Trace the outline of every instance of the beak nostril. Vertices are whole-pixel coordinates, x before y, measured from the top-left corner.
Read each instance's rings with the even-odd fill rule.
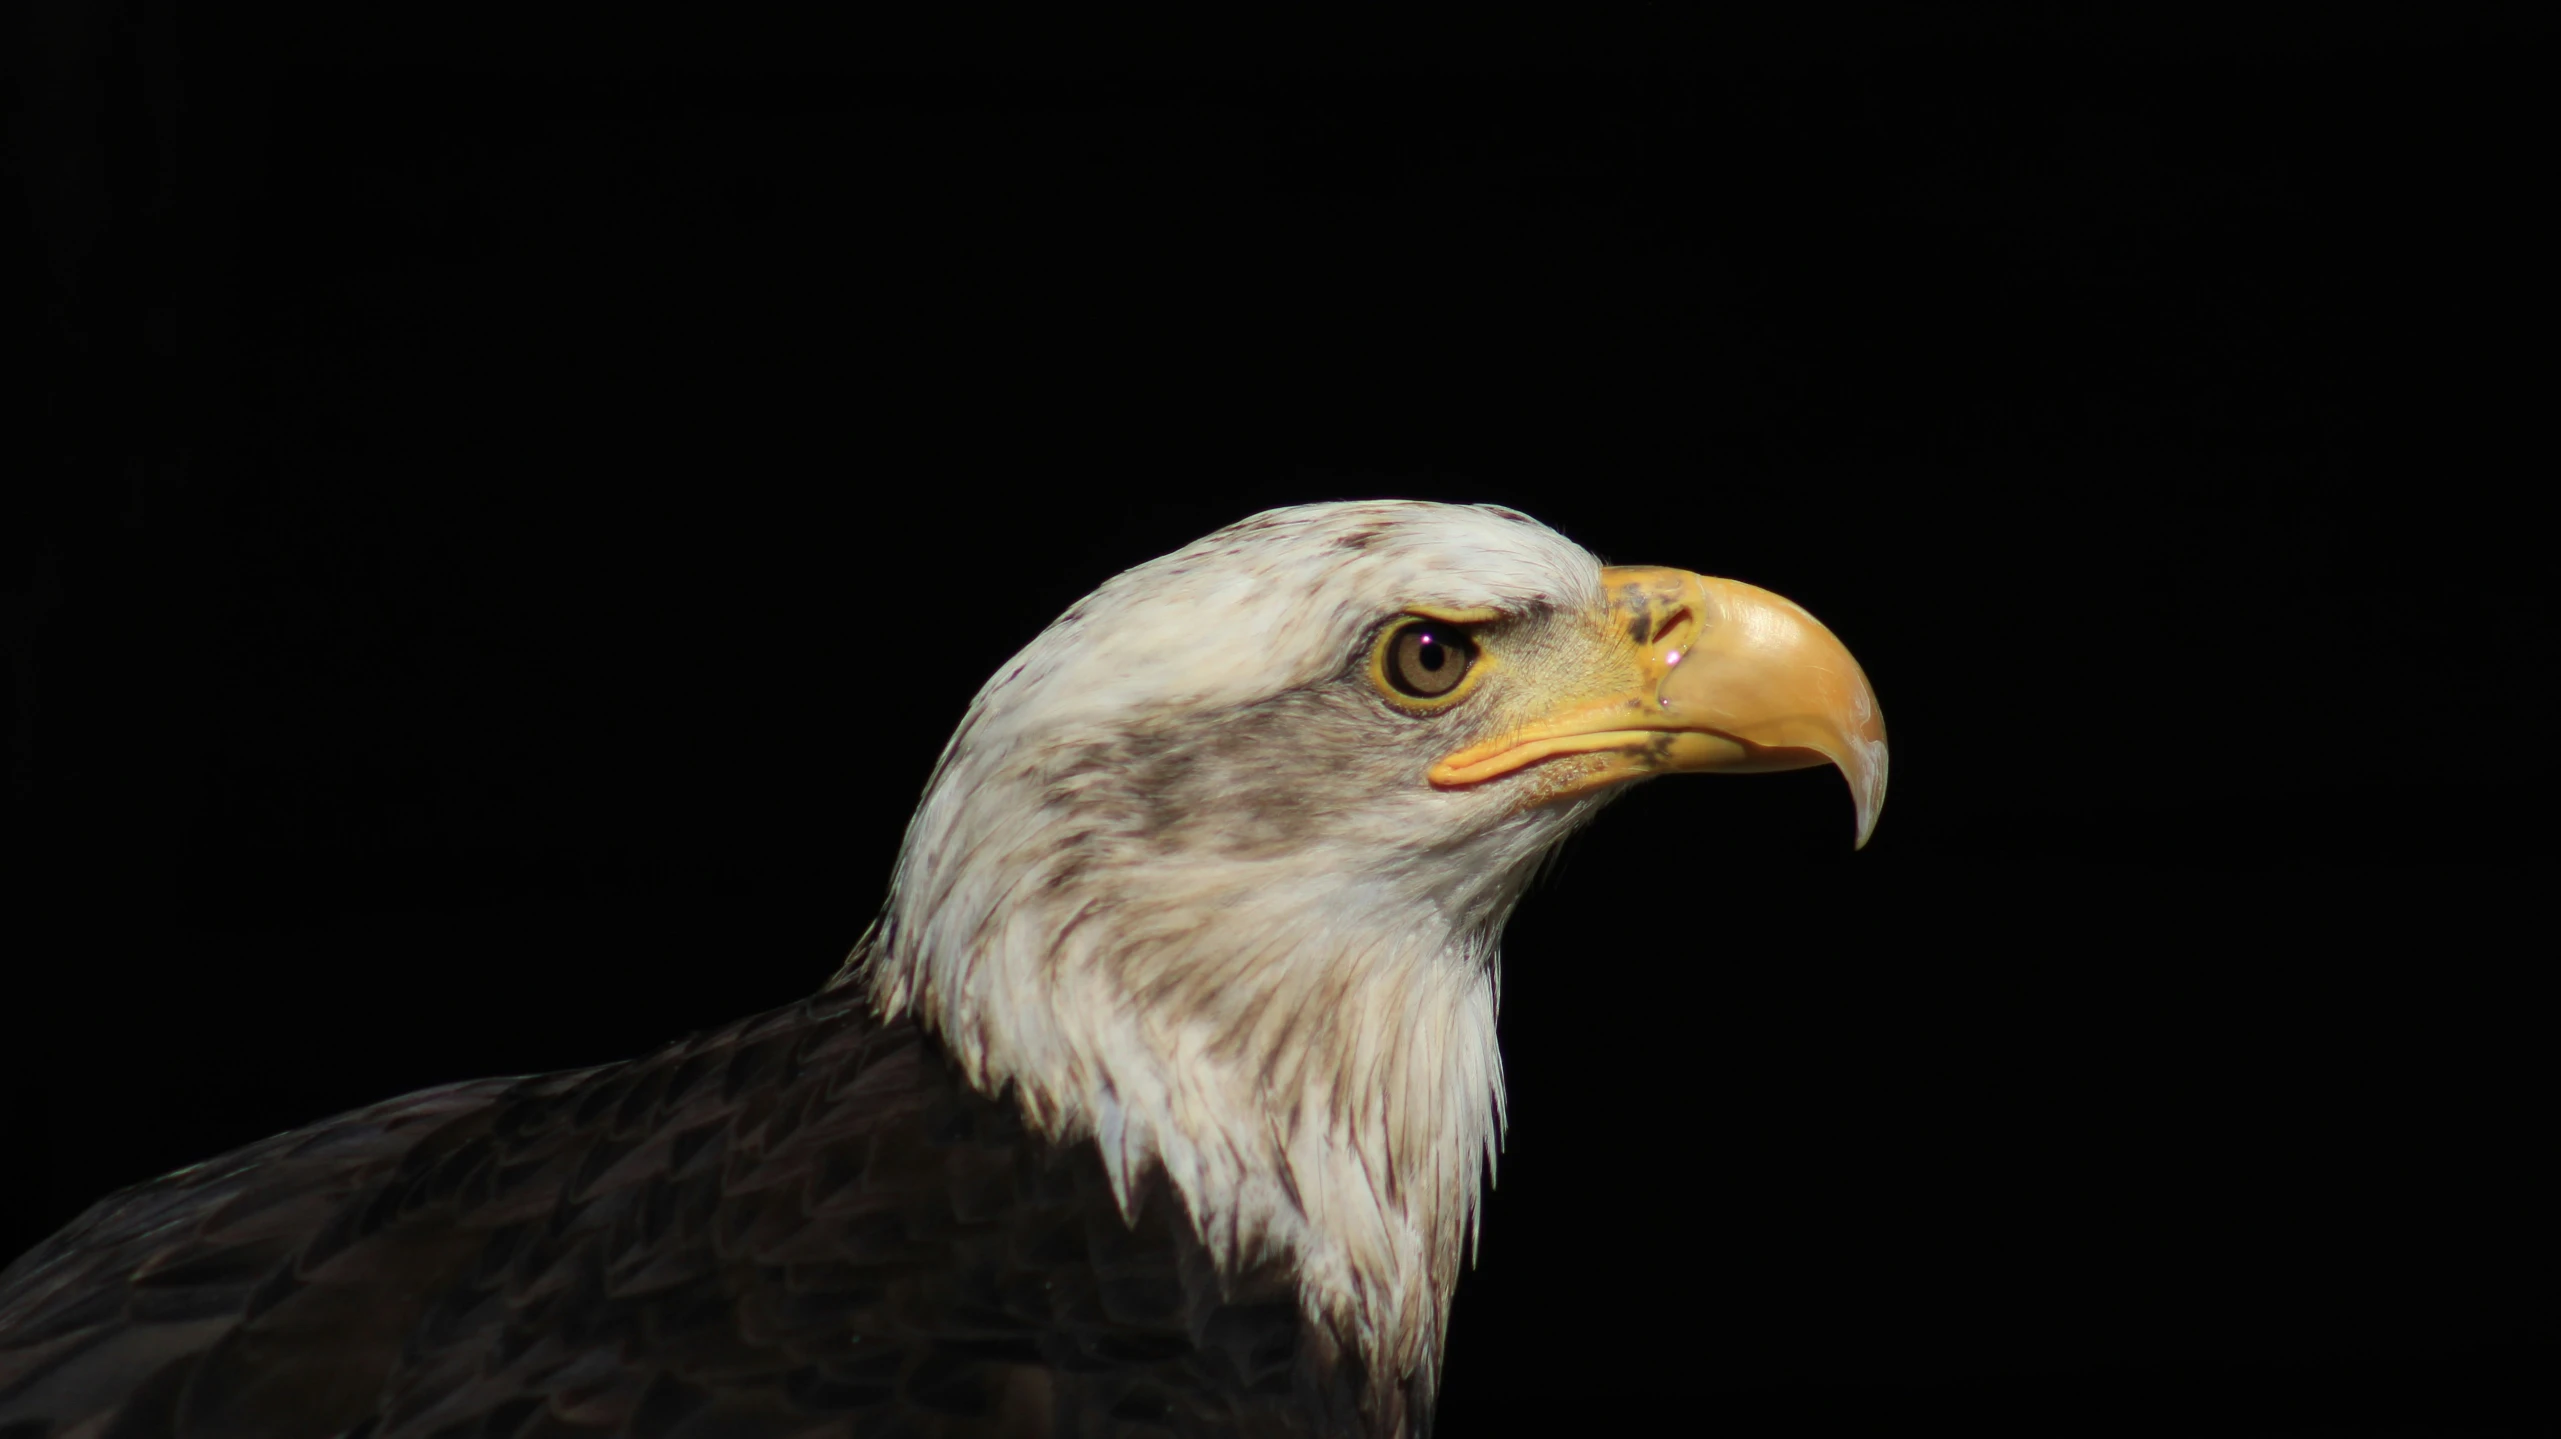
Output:
[[[1659,642],[1691,619],[1690,607],[1683,605],[1670,611],[1657,623],[1650,642]]]

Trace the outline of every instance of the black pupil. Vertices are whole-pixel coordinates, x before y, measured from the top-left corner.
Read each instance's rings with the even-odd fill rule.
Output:
[[[1425,631],[1417,637],[1417,659],[1423,668],[1436,674],[1446,662],[1448,657],[1446,649],[1438,637]]]

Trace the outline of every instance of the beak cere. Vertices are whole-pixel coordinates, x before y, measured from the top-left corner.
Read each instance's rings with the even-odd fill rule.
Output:
[[[1445,757],[1429,772],[1432,783],[1445,788],[1470,787],[1570,756],[1567,781],[1542,790],[1551,800],[1663,773],[1691,771],[1769,772],[1829,763],[1843,771],[1857,806],[1857,844],[1865,845],[1882,807],[1887,783],[1887,747],[1881,711],[1857,662],[1827,628],[1794,602],[1749,584],[1663,568],[1613,567],[1602,570],[1616,642],[1632,647],[1639,681],[1632,692],[1582,697],[1552,716]]]

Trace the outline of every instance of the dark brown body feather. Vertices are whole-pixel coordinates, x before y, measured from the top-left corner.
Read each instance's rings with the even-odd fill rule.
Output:
[[[0,1439],[265,1439],[594,1436],[1393,1434],[1424,1427],[1426,1397],[1391,1381],[1372,1392],[1339,1336],[1303,1320],[1287,1274],[1249,1274],[1222,1288],[1173,1194],[1158,1184],[1133,1226],[1122,1219],[1091,1143],[1060,1149],[1027,1134],[1009,1101],[977,1095],[912,1022],[882,1023],[843,991],[742,1022],[624,1065],[423,1091],[295,1131],[110,1197],[0,1274]]]

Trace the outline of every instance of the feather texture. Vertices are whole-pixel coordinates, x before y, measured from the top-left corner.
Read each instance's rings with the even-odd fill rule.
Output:
[[[604,1069],[430,1089],[299,1130],[112,1196],[0,1275],[0,1434],[12,1439],[640,1436],[1398,1433],[1427,1400],[1401,1385],[1370,1394],[1356,1354],[1306,1319],[1284,1269],[1220,1275],[1177,1202],[1144,1203],[1129,1224],[1093,1145],[1052,1146],[1027,1133],[1013,1104],[976,1093],[914,1022],[879,1023],[857,997],[818,997]]]
[[[886,1013],[919,1013],[983,1089],[1012,1086],[1039,1132],[1063,1141],[1095,1136],[1117,1184],[1161,1169],[1223,1265],[1292,1264],[1313,1307],[1351,1336],[1374,1372],[1434,1387],[1451,1299],[1500,1135],[1502,1081],[1494,1005],[1500,929],[1543,856],[1601,806],[1601,796],[1524,806],[1511,794],[1436,789],[1425,776],[1440,756],[1537,716],[1553,691],[1591,687],[1577,668],[1617,654],[1594,556],[1526,516],[1498,508],[1383,501],[1304,506],[1260,514],[1112,579],[1036,638],[977,694],[912,820],[864,981]],[[1508,676],[1472,705],[1424,719],[1384,704],[1366,674],[1376,636],[1419,606],[1478,613]]]

